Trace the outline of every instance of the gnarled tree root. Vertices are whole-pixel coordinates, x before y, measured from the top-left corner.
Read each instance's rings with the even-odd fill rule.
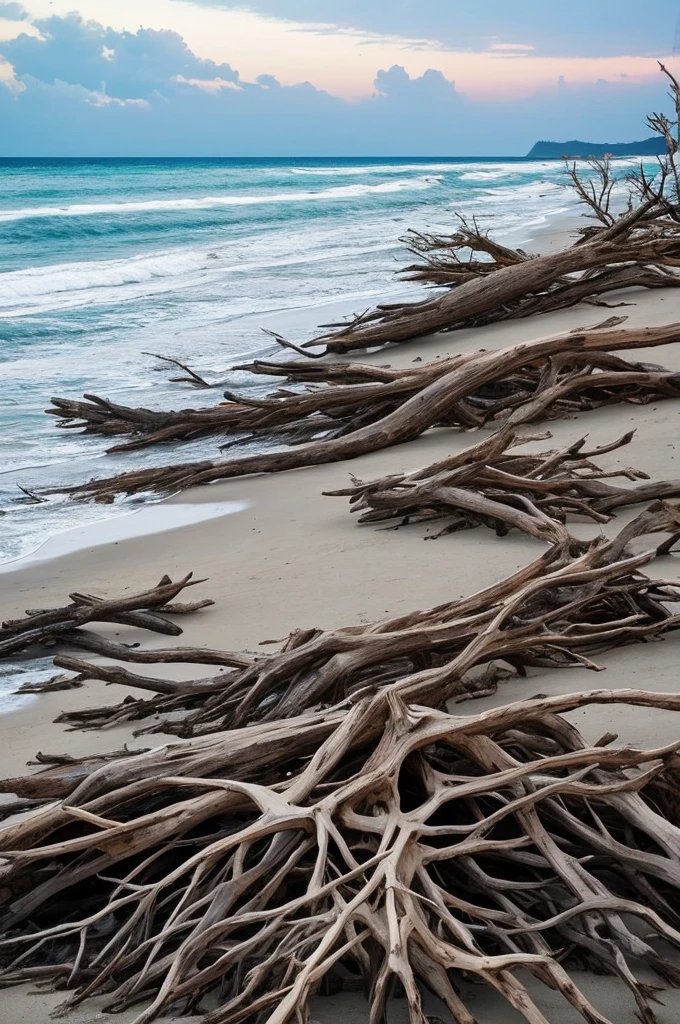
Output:
[[[365,984],[373,1021],[385,1021],[387,999],[397,986],[406,996],[412,1023],[423,1024],[422,990],[434,992],[457,1021],[475,1024],[460,984],[471,977],[491,987],[530,1024],[549,1024],[521,979],[525,970],[563,996],[589,1024],[616,1024],[577,988],[568,969],[586,967],[617,976],[630,990],[644,1024],[655,1024],[654,991],[635,976],[640,961],[666,984],[680,985],[680,973],[663,947],[680,948],[680,810],[677,799],[680,743],[649,751],[589,746],[561,713],[600,703],[680,711],[680,696],[606,691],[527,701],[467,717],[404,704],[395,691],[364,700],[340,716],[305,764],[301,760],[309,749],[301,722],[294,734],[287,722],[245,730],[252,745],[244,750],[242,733],[220,734],[199,744],[189,743],[103,766],[60,805],[0,831],[5,907],[0,922],[0,983],[9,985],[39,976],[75,990],[67,1006],[103,992],[110,1010],[145,1004],[135,1024],[146,1024],[165,1010],[194,1011],[212,993],[219,1007],[207,1015],[208,1024],[278,1024],[309,1019],[308,999],[338,965]],[[283,737],[277,782],[267,784],[247,752],[278,729]],[[245,781],[215,771],[222,752],[240,741]]]

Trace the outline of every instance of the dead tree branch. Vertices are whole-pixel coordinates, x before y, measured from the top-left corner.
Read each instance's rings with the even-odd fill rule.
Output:
[[[94,623],[113,623],[131,626],[170,636],[180,636],[184,630],[167,616],[192,613],[215,603],[206,599],[187,604],[172,603],[185,589],[201,584],[206,580],[193,580],[191,574],[174,583],[166,576],[151,590],[135,595],[118,598],[105,598],[90,594],[74,593],[70,595],[70,603],[60,608],[27,610],[25,617],[3,622],[0,627],[0,658],[4,658],[36,646],[52,646],[58,643],[74,647],[83,646],[92,650],[93,635],[81,632],[82,627]]]

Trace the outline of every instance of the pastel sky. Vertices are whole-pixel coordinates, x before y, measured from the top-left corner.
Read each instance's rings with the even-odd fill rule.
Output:
[[[638,0],[486,0],[471,5],[467,0],[69,0],[0,0],[0,155],[388,155],[510,155],[523,153],[539,138],[588,138],[594,141],[627,141],[645,136],[644,114],[665,105],[665,88],[656,63],[661,58],[680,70],[680,56],[674,55],[680,0],[650,0],[642,9]]]

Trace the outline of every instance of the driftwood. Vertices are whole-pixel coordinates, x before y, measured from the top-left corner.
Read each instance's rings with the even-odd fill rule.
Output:
[[[302,349],[324,346],[325,353],[342,354],[415,339],[432,333],[482,325],[510,318],[524,317],[568,307],[610,291],[633,287],[677,287],[680,279],[672,270],[680,264],[680,230],[677,236],[650,239],[609,241],[597,235],[591,242],[496,268],[490,273],[465,275],[470,278],[459,284],[460,271],[458,261],[447,275],[440,256],[436,267],[425,266],[417,273],[411,266],[408,276],[441,284],[451,282],[457,286],[434,298],[414,303],[379,305],[373,312],[303,344]],[[449,240],[455,254],[458,247],[458,235]]]
[[[280,653],[247,658],[212,691],[183,695],[192,710],[182,724],[194,737],[166,749],[96,759],[42,758],[48,769],[28,779],[4,783],[25,809],[59,796],[61,801],[1,828],[0,985],[46,978],[74,991],[67,1006],[102,992],[111,1011],[144,1003],[136,1024],[146,1024],[164,1011],[194,1012],[209,994],[217,998],[207,1024],[279,1024],[308,1019],[308,999],[323,983],[362,982],[371,1002],[371,1020],[384,1022],[387,998],[397,989],[407,998],[411,1021],[423,1024],[422,989],[437,994],[457,1021],[474,1024],[461,985],[472,977],[492,987],[531,1024],[548,1024],[521,980],[524,968],[562,995],[588,1022],[613,1023],[579,991],[568,972],[574,966],[616,975],[630,988],[642,1021],[654,1024],[654,990],[634,975],[640,961],[664,982],[680,986],[680,973],[664,947],[680,947],[680,806],[680,742],[654,751],[609,748],[615,736],[590,747],[561,713],[598,704],[680,710],[676,695],[599,691],[574,696],[534,699],[476,715],[452,715],[444,710],[447,700],[492,686],[491,674],[470,680],[474,668],[503,661],[522,673],[530,666],[594,665],[589,656],[615,646],[662,637],[680,626],[678,587],[647,578],[640,570],[655,554],[625,555],[630,540],[656,531],[680,535],[680,511],[658,503],[610,541],[595,544],[578,559],[558,545],[509,578],[468,599],[380,623],[293,635]],[[103,653],[128,661],[170,661],[169,654],[110,645]],[[237,657],[224,653],[222,664],[238,664]]]
[[[381,523],[397,519],[398,525],[445,520],[445,527],[424,539],[435,539],[445,534],[482,525],[491,528],[501,537],[515,528],[548,543],[571,543],[573,551],[583,550],[589,544],[570,537],[564,525],[572,517],[585,517],[599,523],[606,523],[616,509],[657,499],[680,497],[680,481],[651,482],[632,487],[618,486],[604,481],[621,476],[629,480],[650,479],[643,471],[627,469],[605,472],[591,460],[622,447],[632,440],[634,431],[608,445],[587,452],[585,438],[563,449],[531,454],[517,452],[515,448],[537,438],[521,437],[512,429],[502,429],[477,445],[416,472],[389,476],[367,482],[352,477],[352,486],[325,493],[329,496],[348,496],[361,524]]]
[[[494,688],[492,677],[473,683],[465,677],[471,668],[497,658],[522,675],[532,666],[586,664],[593,667],[589,657],[608,647],[652,639],[677,628],[680,618],[673,606],[680,600],[680,591],[675,585],[651,582],[640,570],[652,554],[621,559],[634,538],[657,531],[672,534],[668,547],[680,536],[680,508],[670,503],[658,503],[629,523],[612,541],[595,540],[579,558],[572,557],[576,545],[568,535],[539,558],[510,577],[471,597],[434,608],[365,625],[325,631],[303,629],[292,634],[279,652],[251,655],[225,651],[218,662],[214,652],[195,651],[190,659],[185,650],[141,651],[107,641],[93,649],[119,662],[134,664],[189,662],[233,667],[219,676],[188,681],[149,700],[127,700],[121,705],[63,713],[57,721],[79,728],[99,728],[123,721],[153,719],[142,731],[192,735],[299,715],[304,710],[356,700],[397,684],[410,702],[440,704],[449,698]],[[58,667],[79,673],[78,679],[98,679],[148,691],[156,681],[119,667],[95,665],[62,654],[55,660]]]
[[[209,389],[213,386],[193,370],[189,366],[173,357],[166,356],[148,352],[141,353],[150,356],[160,361],[176,367],[184,372],[188,376],[168,378],[171,383],[186,383],[194,387],[201,389]]]
[[[669,344],[680,339],[680,325],[643,329],[592,329],[492,351],[463,354],[402,371],[393,381],[323,387],[303,393],[251,402],[246,412],[251,421],[248,437],[288,443],[295,439],[306,442],[284,450],[231,459],[212,459],[137,470],[70,488],[71,495],[111,502],[116,494],[146,491],[172,491],[247,474],[275,472],[348,459],[416,438],[432,426],[466,427],[479,426],[504,420],[511,426],[619,402],[644,402],[680,395],[680,375],[649,364],[632,363],[611,354],[615,351]],[[222,409],[204,410],[205,417],[213,416],[213,429],[225,429],[220,416],[238,416],[243,430],[244,406],[230,403]],[[190,412],[170,414],[179,418],[181,431],[191,419]],[[322,439],[308,442],[307,438],[320,435]]]
[[[180,626],[168,619],[168,615],[188,614],[212,605],[213,601],[206,599],[187,604],[176,603],[175,599],[187,588],[200,584],[205,580],[193,580],[191,573],[176,583],[165,575],[156,587],[140,594],[117,598],[105,598],[90,594],[74,593],[70,595],[70,603],[60,608],[27,610],[24,617],[3,622],[0,627],[0,659],[37,646],[53,646],[58,643],[95,650],[96,636],[89,631],[83,631],[81,627],[94,623],[112,623],[135,627],[170,636],[179,636],[183,632]]]
[[[454,288],[469,281],[488,277],[500,269],[521,265],[539,258],[520,249],[511,249],[496,242],[480,229],[476,221],[471,225],[461,216],[458,230],[450,235],[434,235],[411,230],[403,240],[420,262],[406,267],[402,272],[407,280],[442,287]],[[669,269],[680,265],[680,234],[676,240],[674,227],[669,238],[663,234],[665,255],[663,266],[648,264],[613,265],[593,270],[581,276],[569,274],[557,279],[540,294],[528,292],[515,303],[500,309],[491,308],[464,326],[477,326],[506,319],[524,318],[536,312],[547,312],[592,300],[597,305],[597,297],[610,291],[628,287],[651,288],[677,286],[678,280]],[[579,196],[589,194],[574,164],[567,171]],[[609,181],[609,161],[594,161],[596,167]],[[602,240],[603,233],[597,229],[585,229],[586,239]],[[648,223],[640,210],[636,211],[632,226]],[[617,219],[607,211],[607,224],[617,224]],[[368,323],[374,316],[369,313],[364,319]],[[631,228],[630,218],[625,223]]]

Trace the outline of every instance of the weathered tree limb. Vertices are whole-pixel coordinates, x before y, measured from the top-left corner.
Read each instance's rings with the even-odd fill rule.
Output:
[[[567,276],[578,274],[572,283],[582,286],[584,272],[628,264],[638,266],[642,271],[648,264],[670,266],[680,259],[680,238],[642,239],[620,239],[615,242],[603,241],[596,237],[587,243],[497,268],[493,273],[475,276],[440,296],[420,302],[387,307],[379,306],[371,316],[305,343],[303,349],[325,345],[325,352],[343,355],[351,351],[411,340],[425,335],[506,317],[508,307],[529,296],[536,297],[557,286],[564,286]],[[673,285],[678,283],[669,275],[666,283]],[[560,308],[547,302],[545,309]],[[565,305],[574,304],[570,297]],[[590,294],[597,294],[596,286]]]
[[[144,352],[143,354],[177,367],[189,376],[183,377],[170,378],[170,383],[187,383],[199,389],[209,389],[213,386],[188,366],[175,358],[148,352]]]
[[[143,593],[119,598],[104,598],[94,595],[76,593],[70,594],[70,604],[60,608],[27,610],[25,617],[3,622],[0,627],[0,659],[32,647],[64,643],[74,647],[83,646],[90,649],[94,639],[81,631],[81,627],[96,622],[106,622],[128,625],[171,636],[180,636],[183,630],[165,616],[191,613],[212,605],[213,601],[206,599],[189,604],[173,604],[175,598],[186,589],[206,581],[193,579],[190,574],[174,583],[166,576],[152,589]]]
[[[612,541],[593,542],[579,558],[573,558],[575,545],[568,536],[513,576],[465,600],[359,627],[322,631],[310,630],[293,633],[280,651],[239,662],[236,655],[225,652],[223,664],[234,666],[229,674],[169,686],[164,696],[114,707],[64,713],[58,720],[72,726],[91,728],[157,716],[147,729],[186,736],[298,715],[302,710],[359,700],[362,696],[398,685],[407,700],[441,706],[448,698],[476,691],[466,678],[473,667],[499,659],[521,674],[533,665],[586,664],[593,667],[589,657],[609,647],[651,639],[677,629],[680,619],[672,607],[680,598],[680,591],[673,584],[653,583],[639,570],[654,554],[625,558],[626,548],[634,538],[659,531],[680,536],[680,512],[677,504],[657,503],[627,526]],[[161,690],[145,677],[60,656],[55,664],[79,673],[79,677],[123,682],[127,686]],[[138,653],[109,647],[109,656],[126,663],[140,661]],[[191,660],[196,664],[216,663],[198,650]],[[157,652],[147,651],[143,661],[153,664]],[[172,652],[164,651],[158,661],[172,662]],[[176,660],[186,663],[184,651]]]

